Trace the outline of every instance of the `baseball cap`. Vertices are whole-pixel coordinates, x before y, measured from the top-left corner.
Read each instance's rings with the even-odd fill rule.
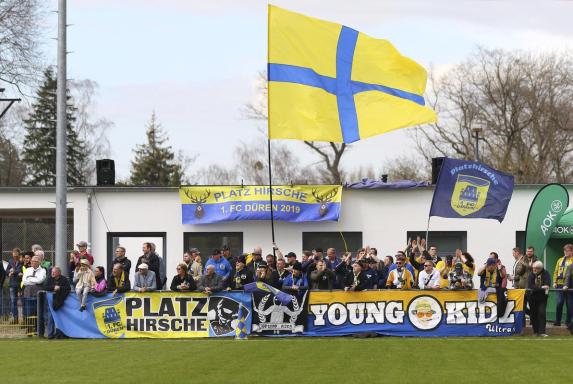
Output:
[[[488,258],[486,264],[488,266],[495,265],[497,264],[496,260],[492,258]]]
[[[198,248],[191,248],[190,251],[190,253],[196,253],[200,254],[200,252]]]
[[[138,269],[148,269],[148,265],[145,263],[143,263],[139,265]]]
[[[288,257],[295,257],[296,259],[296,254],[294,252],[290,252],[286,255],[288,259]]]
[[[76,245],[79,247],[87,247],[88,245],[86,241],[79,241]]]

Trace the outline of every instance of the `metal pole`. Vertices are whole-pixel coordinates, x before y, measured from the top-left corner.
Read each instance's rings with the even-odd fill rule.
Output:
[[[66,0],[59,0],[58,5],[58,42],[57,65],[57,116],[56,139],[56,199],[55,258],[55,262],[62,270],[63,275],[68,275],[67,250],[67,193],[66,140],[66,129],[67,125],[66,106],[66,88],[67,83],[66,58]]]
[[[273,252],[273,256],[275,256],[275,249],[274,245],[275,241],[274,218],[273,201],[272,182],[271,157],[271,143],[269,138],[268,140],[268,156],[269,178],[269,195],[270,199],[271,217],[271,230],[272,234]]]
[[[481,161],[479,159],[479,132],[476,131],[475,134],[475,161],[477,162]]]

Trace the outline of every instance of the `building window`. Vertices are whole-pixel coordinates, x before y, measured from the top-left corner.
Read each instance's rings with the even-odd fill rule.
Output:
[[[184,250],[187,251],[192,248],[196,248],[200,250],[202,258],[204,262],[209,258],[214,249],[221,249],[225,246],[229,246],[231,250],[231,254],[236,256],[243,253],[243,232],[184,232]]]
[[[516,247],[519,247],[522,253],[525,253],[526,248],[525,243],[525,231],[516,231],[516,243],[515,241]]]
[[[354,252],[362,247],[362,232],[303,232],[303,237],[302,242],[304,250],[311,250],[317,248],[322,248],[325,253],[328,248],[335,248],[337,256],[341,256],[347,251]]]
[[[467,231],[430,231],[429,234],[428,248],[433,245],[438,247],[438,255],[443,258],[447,255],[454,255],[457,248],[463,251],[467,250]],[[424,238],[426,237],[426,231],[408,231],[407,233],[406,242],[410,239],[416,239],[417,237]]]

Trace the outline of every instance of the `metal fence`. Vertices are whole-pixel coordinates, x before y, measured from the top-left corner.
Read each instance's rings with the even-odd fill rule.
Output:
[[[14,248],[19,248],[23,250],[29,250],[32,244],[39,244],[43,247],[46,259],[53,263],[55,258],[55,218],[3,218],[0,218],[0,235],[2,254],[2,260],[8,260],[11,256],[11,250]],[[67,249],[73,249],[73,223],[67,223]]]

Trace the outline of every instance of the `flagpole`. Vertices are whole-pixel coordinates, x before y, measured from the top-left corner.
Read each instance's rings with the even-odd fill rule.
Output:
[[[425,237],[426,244],[426,248],[429,247],[429,234],[430,220],[431,216],[429,216],[428,219],[426,233],[426,239]]]
[[[269,198],[270,202],[271,224],[271,230],[273,249],[273,255],[276,259],[275,240],[274,217],[273,201],[272,180],[271,152],[270,129],[271,124],[270,121],[271,117],[270,110],[269,83],[269,71],[267,67],[267,121],[268,151],[268,159],[269,181]],[[268,3],[267,10],[267,65],[270,63],[270,3]]]

